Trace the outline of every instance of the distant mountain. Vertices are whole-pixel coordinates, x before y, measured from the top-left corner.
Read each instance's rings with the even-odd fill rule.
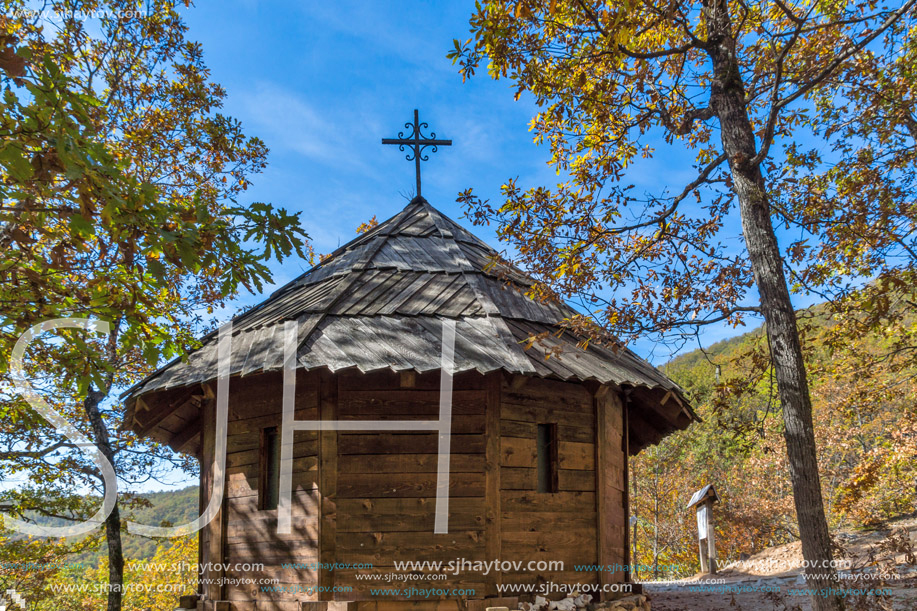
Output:
[[[654,578],[680,578],[697,571],[697,532],[685,505],[693,492],[709,484],[715,485],[720,501],[716,507],[717,554],[723,563],[796,540],[799,536],[784,434],[784,422],[779,394],[770,367],[764,328],[759,327],[737,336],[677,357],[659,368],[682,387],[701,420],[640,453],[630,461],[630,506],[637,565],[657,567],[649,573]],[[879,328],[844,326],[845,318],[830,316],[829,308],[819,304],[798,313],[812,406],[812,415],[828,524],[832,530],[873,525],[916,511],[915,483],[917,474],[917,366],[912,346],[917,345],[917,319],[909,300],[897,300]],[[851,322],[857,314],[854,310],[845,321]]]
[[[139,507],[133,510],[128,519],[143,524],[155,526],[184,524],[193,520],[199,515],[199,490],[197,486],[190,486],[179,490],[148,493],[139,495],[151,503],[149,507]],[[145,560],[152,557],[161,539],[132,535],[125,532],[122,536],[122,541],[124,556],[127,561]],[[97,561],[108,554],[106,544],[103,540],[98,551],[81,555],[79,559],[85,561]],[[127,517],[122,512],[122,518]]]

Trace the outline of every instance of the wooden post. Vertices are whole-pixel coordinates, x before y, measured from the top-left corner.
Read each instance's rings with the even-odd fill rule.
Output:
[[[199,538],[200,551],[199,556],[208,568],[203,577],[210,582],[200,588],[205,602],[204,609],[214,609],[217,602],[225,599],[225,573],[227,512],[226,507],[226,494],[224,489],[221,505],[215,518],[200,531]],[[215,391],[211,385],[203,385],[204,397],[201,403],[202,442],[201,451],[201,500],[204,507],[208,504],[212,495],[215,477],[216,411]]]
[[[712,484],[707,486],[695,492],[686,508],[695,507],[697,516],[700,564],[702,573],[713,574],[717,573],[714,523],[713,518],[713,503],[720,501]]]
[[[501,411],[502,381],[500,375],[492,374],[486,377],[486,385],[485,472],[485,492],[486,500],[485,533],[485,560],[490,562],[502,558],[502,522],[501,499]],[[499,587],[502,583],[502,572],[494,570],[485,579],[485,595],[500,595]]]
[[[624,465],[623,469],[624,515],[625,519],[624,528],[624,534],[625,564],[630,564],[624,575],[624,580],[627,584],[632,582],[632,572],[637,563],[636,548],[631,539],[629,524],[631,517],[629,455],[630,451],[629,440],[629,411],[630,401],[629,394],[629,389],[622,394],[622,448]]]
[[[337,480],[338,436],[337,431],[319,431],[319,490],[320,494],[319,559],[322,567],[326,567],[333,564],[336,558],[336,524]],[[338,378],[328,370],[321,370],[320,377],[319,413],[321,421],[336,421],[338,394]],[[333,589],[335,577],[333,570],[325,568],[319,568],[318,575],[318,584],[325,589],[318,596],[318,601],[334,601]]]
[[[623,567],[630,560],[627,545],[627,495],[625,475],[626,463],[623,437],[625,433],[624,427],[623,404],[620,393],[610,386],[604,385],[597,389],[593,395],[594,412],[596,420],[595,437],[596,506],[597,522],[596,526],[597,564],[617,568],[599,572],[599,583],[603,585],[624,582],[629,578]]]
[[[707,551],[709,571],[712,574],[716,574],[717,570],[715,543],[715,533],[713,521],[713,499],[708,499],[705,504],[706,508],[706,513],[707,547]]]

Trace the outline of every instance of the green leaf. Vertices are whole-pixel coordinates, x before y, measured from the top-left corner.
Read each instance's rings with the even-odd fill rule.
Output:
[[[0,162],[14,180],[21,182],[28,181],[32,176],[34,172],[32,165],[25,152],[13,142],[0,149]]]

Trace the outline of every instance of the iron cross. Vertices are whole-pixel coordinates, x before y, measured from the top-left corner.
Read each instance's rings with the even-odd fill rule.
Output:
[[[405,123],[405,127],[413,131],[406,136],[404,132],[399,132],[398,138],[382,138],[382,144],[398,145],[400,151],[404,152],[407,145],[411,150],[406,156],[407,161],[415,161],[416,181],[416,196],[421,196],[421,176],[420,161],[426,161],[430,158],[422,152],[427,147],[432,147],[432,152],[438,152],[438,146],[452,146],[452,140],[436,139],[436,134],[432,131],[429,138],[424,137],[420,129],[429,127],[427,123],[420,123],[418,110],[414,109],[414,123]]]

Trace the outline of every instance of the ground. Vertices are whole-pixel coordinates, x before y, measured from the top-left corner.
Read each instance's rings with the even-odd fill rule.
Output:
[[[797,592],[803,589],[801,548],[799,542],[768,549],[743,561],[727,566],[715,576],[699,576],[679,582],[644,582],[644,589],[649,594],[653,611],[739,611],[744,610],[811,611],[810,598]],[[848,608],[852,611],[912,611],[917,609],[917,532],[917,517],[910,516],[884,525],[877,529],[842,532],[838,538],[843,550],[838,559],[842,567],[840,573],[844,580],[838,587],[848,594]],[[877,579],[880,575],[885,577],[884,582]]]

